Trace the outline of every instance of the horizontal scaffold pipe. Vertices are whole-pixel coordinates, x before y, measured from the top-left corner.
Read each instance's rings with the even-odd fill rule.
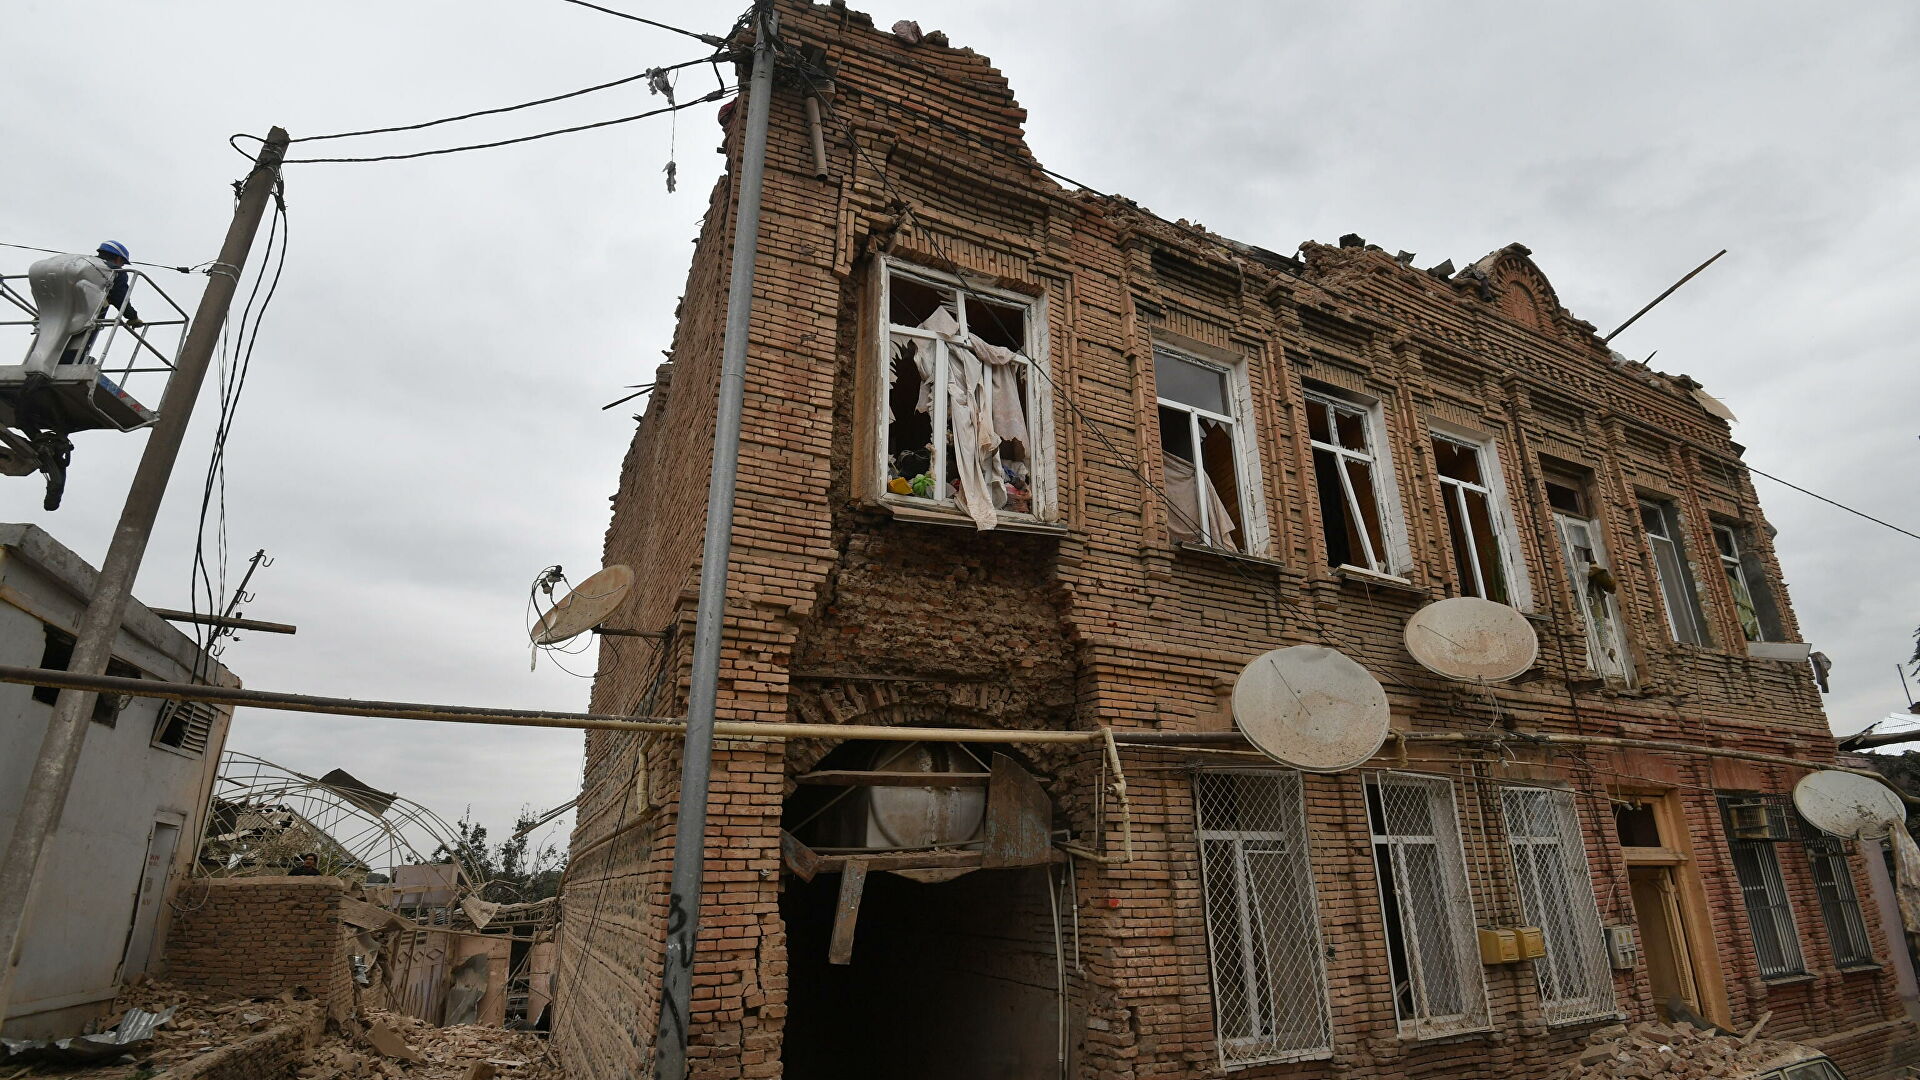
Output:
[[[281,711],[495,725],[683,734],[685,723],[673,718],[632,718],[607,714],[508,709],[340,698],[108,676],[86,676],[58,670],[0,665],[0,682],[171,700],[194,701]],[[1107,736],[1103,730],[1053,731],[720,721],[716,730],[722,737],[780,739],[867,739],[883,741],[942,741],[988,743],[1071,744],[1102,742]],[[1716,757],[1815,770],[1826,769],[1849,772],[1887,782],[1876,773],[1813,760],[1670,741],[1598,736],[1521,733],[1403,732],[1391,737],[1409,744],[1439,744],[1615,748]],[[1121,745],[1247,745],[1239,732],[1112,732],[1113,741]],[[1920,802],[1901,792],[1902,798],[1918,806]]]

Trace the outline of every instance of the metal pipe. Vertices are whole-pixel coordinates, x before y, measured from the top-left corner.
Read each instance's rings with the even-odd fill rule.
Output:
[[[1103,727],[1100,731],[1107,757],[1114,774],[1112,787],[1121,809],[1124,862],[1131,862],[1134,857],[1133,840],[1131,830],[1130,802],[1127,797],[1127,787],[1125,775],[1121,765],[1114,732],[1111,728]]]
[[[278,127],[272,128],[245,180],[219,255],[221,263],[236,268],[234,277],[209,280],[161,403],[158,421],[143,450],[107,552],[78,625],[70,665],[76,674],[98,674],[106,670],[121,629],[125,610],[219,334],[238,284],[236,270],[244,264],[276,183],[289,135]],[[97,692],[81,689],[59,693],[14,823],[4,861],[0,863],[0,1017],[5,1016],[38,870],[49,839],[58,824],[77,771]]]
[[[809,127],[814,164],[814,175],[817,180],[826,180],[830,174],[825,146],[822,119],[817,95],[808,92],[804,100],[805,113]]]
[[[659,1080],[683,1080],[686,1076],[694,955],[699,927],[708,798],[736,489],[741,425],[774,68],[774,20],[772,0],[755,0],[753,61],[744,129],[731,267],[689,689],[686,741],[682,749],[681,791],[677,809],[660,1011],[655,1046],[654,1076]]]
[[[168,608],[148,607],[149,611],[167,621],[200,624],[219,627],[289,635],[297,634],[297,627],[289,624],[191,612]]]
[[[1603,345],[1610,343],[1612,339],[1629,327],[1641,317],[1683,285],[1727,253],[1727,249],[1722,249],[1659,295],[1614,330],[1601,339]]]

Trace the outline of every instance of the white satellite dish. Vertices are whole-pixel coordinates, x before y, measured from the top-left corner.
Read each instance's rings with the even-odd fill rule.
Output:
[[[1312,772],[1340,772],[1363,764],[1378,751],[1388,732],[1390,719],[1387,696],[1379,681],[1359,664],[1334,649],[1301,644],[1268,652],[1245,665],[1233,689],[1232,706],[1235,725],[1257,749],[1279,762]]]
[[[602,569],[581,582],[542,616],[530,634],[536,645],[551,645],[566,641],[597,626],[623,603],[634,581],[633,571],[627,565],[615,564]]]
[[[1888,835],[1893,824],[1906,818],[1905,804],[1898,794],[1884,783],[1858,774],[1834,770],[1824,770],[1809,774],[1794,785],[1793,800],[1802,817],[1822,831],[1849,839],[1879,839]]]
[[[1434,602],[1412,615],[1405,628],[1404,637],[1407,650],[1424,668],[1450,679],[1479,682],[1505,682],[1532,668],[1538,654],[1538,639],[1532,626],[1520,612],[1505,604],[1473,597],[1456,597]]]

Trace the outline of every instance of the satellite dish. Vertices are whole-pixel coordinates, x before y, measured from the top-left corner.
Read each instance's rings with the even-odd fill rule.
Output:
[[[1281,763],[1311,772],[1340,772],[1357,766],[1372,758],[1386,738],[1390,722],[1387,695],[1378,680],[1363,667],[1337,650],[1313,645],[1299,645],[1267,652],[1245,665],[1235,685],[1231,702],[1235,724],[1256,748]]]
[[[1450,679],[1479,682],[1505,682],[1532,668],[1539,650],[1535,630],[1521,613],[1508,605],[1473,597],[1456,597],[1429,604],[1409,618],[1404,634],[1406,648],[1416,661],[1429,670]]]
[[[603,568],[580,583],[541,617],[531,632],[532,641],[537,645],[551,645],[566,641],[596,626],[623,603],[634,581],[633,571],[626,565],[617,564]]]
[[[1893,823],[1905,820],[1906,808],[1900,796],[1884,783],[1862,775],[1834,770],[1825,770],[1809,774],[1797,783],[1793,792],[1793,800],[1802,817],[1822,831],[1849,839],[1879,839],[1888,835]]]

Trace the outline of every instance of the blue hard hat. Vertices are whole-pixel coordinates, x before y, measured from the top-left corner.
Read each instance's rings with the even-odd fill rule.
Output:
[[[129,249],[123,244],[117,241],[110,240],[100,243],[98,253],[116,256],[123,260],[131,261]]]

